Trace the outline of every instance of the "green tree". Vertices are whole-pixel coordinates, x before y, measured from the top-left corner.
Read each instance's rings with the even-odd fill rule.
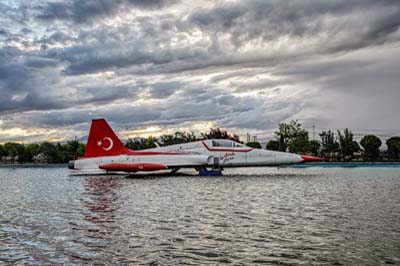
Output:
[[[4,146],[0,144],[0,159],[1,161],[1,157],[5,155]]]
[[[301,123],[298,122],[298,120],[293,120],[288,123],[280,123],[279,126],[278,131],[275,132],[275,136],[279,144],[279,151],[286,151],[288,147],[291,152],[303,152],[308,141],[308,131],[307,131],[301,127]]]
[[[267,150],[278,151],[279,149],[279,142],[276,140],[271,140],[267,143],[266,148]]]
[[[354,140],[353,143],[353,155],[354,153],[355,152],[360,152],[361,150],[360,146],[358,142]]]
[[[38,144],[30,144],[26,146],[25,153],[25,159],[27,162],[31,162],[33,161],[33,157],[39,154],[40,152],[40,145]]]
[[[157,138],[151,136],[147,138],[142,138],[128,139],[128,141],[125,146],[130,149],[135,150],[140,150],[154,148],[156,147]]]
[[[388,153],[389,159],[391,159],[398,160],[400,157],[400,136],[396,136],[388,139],[386,142],[388,149]]]
[[[77,140],[72,140],[68,141],[64,148],[64,150],[65,150],[69,153],[68,156],[69,157],[72,159],[75,159],[78,153],[79,145],[79,141]]]
[[[4,144],[4,151],[6,156],[16,156],[18,153],[17,143],[16,143],[9,142]]]
[[[322,156],[326,156],[334,152],[338,152],[339,150],[339,144],[335,138],[334,133],[329,130],[327,131],[321,131],[323,132],[319,134],[321,139],[321,153],[324,155]]]
[[[177,144],[175,139],[174,136],[175,135],[169,134],[165,134],[160,137],[160,141],[163,147],[164,146],[170,145]]]
[[[151,136],[147,138],[146,137],[144,144],[146,149],[158,147],[156,146],[157,140],[157,138],[156,138],[152,136]]]
[[[186,143],[198,140],[197,139],[193,131],[189,133],[181,131],[177,131],[173,134],[167,134],[160,136],[159,141],[161,146],[173,145],[182,143]],[[158,138],[152,137],[147,137],[149,138],[144,138],[138,141],[135,145],[142,149],[147,149],[156,147],[157,139]]]
[[[250,142],[246,143],[246,146],[254,148],[261,149],[262,147],[260,143],[256,141],[257,142]]]
[[[65,163],[71,160],[73,160],[75,155],[73,151],[74,147],[72,147],[67,143],[62,145],[59,143],[57,143],[56,146],[58,156],[54,162],[55,163]]]
[[[177,144],[189,142],[191,138],[190,135],[190,133],[187,133],[178,131],[173,134],[169,134],[163,135],[160,137],[160,141],[162,146],[172,145]]]
[[[4,144],[4,154],[13,157],[18,156],[18,160],[19,162],[23,162],[25,159],[25,148],[22,144],[10,142]]]
[[[338,130],[339,149],[340,149],[341,156],[343,160],[352,159],[356,148],[358,147],[355,145],[352,132],[346,128],[343,133],[343,134]]]
[[[367,159],[374,160],[378,158],[380,153],[379,152],[379,147],[380,147],[382,143],[380,139],[374,135],[365,135],[360,142],[361,146],[364,148],[365,156]]]
[[[209,133],[201,133],[202,140],[203,139],[227,139],[232,140],[238,142],[240,142],[240,139],[238,135],[228,133],[227,131],[219,129],[220,128],[211,128]]]
[[[186,143],[191,142],[197,141],[198,139],[193,131],[189,132],[191,133],[186,133],[185,137],[185,141]]]
[[[124,145],[128,148],[134,150],[141,150],[146,149],[145,143],[145,139],[143,138],[136,138],[134,139],[128,139],[127,143]]]
[[[309,141],[308,137],[308,133],[309,132],[306,131],[302,132],[291,140],[289,142],[289,151],[293,153],[303,153],[305,152]]]
[[[318,141],[314,140],[310,140],[310,142],[309,140],[306,146],[306,152],[309,152],[313,154],[313,156],[318,156],[320,148],[320,143]]]
[[[79,143],[79,146],[77,152],[77,157],[83,157],[85,152],[86,146],[87,145],[83,143]]]
[[[197,139],[194,133],[194,132],[187,133],[185,132],[178,131],[176,132],[175,132],[172,138],[172,143],[175,144],[186,143],[194,141],[198,140]],[[163,145],[171,145],[169,144],[164,144],[163,142]]]
[[[57,149],[56,145],[53,144],[49,142],[43,142],[40,147],[40,152],[46,155],[48,163],[57,163],[61,161],[60,159],[59,150],[60,149]]]
[[[210,132],[206,133],[201,133],[202,138],[205,139],[228,139],[229,137],[229,133],[226,131],[222,130],[219,128],[212,128],[211,127]]]

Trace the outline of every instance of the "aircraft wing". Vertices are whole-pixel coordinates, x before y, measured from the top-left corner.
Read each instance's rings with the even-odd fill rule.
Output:
[[[105,162],[102,164],[98,165],[98,168],[104,170],[112,172],[112,171],[125,172],[151,171],[156,171],[168,169],[185,168],[189,168],[205,166],[210,165],[212,156],[208,155],[189,155],[187,154],[171,155],[161,155],[161,158],[154,157],[147,162],[140,162],[136,163],[132,162]]]

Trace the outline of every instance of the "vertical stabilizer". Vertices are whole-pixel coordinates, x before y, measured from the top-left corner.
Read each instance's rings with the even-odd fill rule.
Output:
[[[84,156],[85,158],[90,157],[108,156],[119,155],[127,153],[127,149],[108,124],[105,119],[93,119],[90,130],[86,148]]]

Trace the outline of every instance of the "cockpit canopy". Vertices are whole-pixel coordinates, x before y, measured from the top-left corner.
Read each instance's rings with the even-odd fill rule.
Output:
[[[229,148],[236,147],[245,147],[245,145],[239,143],[234,141],[228,140],[212,140],[212,146],[215,147],[231,147]]]

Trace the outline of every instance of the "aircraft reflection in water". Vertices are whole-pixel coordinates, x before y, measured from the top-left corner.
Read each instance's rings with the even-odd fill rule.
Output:
[[[315,157],[282,152],[251,148],[239,143],[233,141],[214,139],[154,148],[142,151],[136,151],[126,148],[104,119],[97,119],[92,121],[92,123],[84,156],[74,161],[70,161],[68,166],[75,173],[79,173],[102,174],[112,172],[123,172],[156,171],[171,169],[173,173],[182,168],[195,168],[199,170],[209,167],[219,168],[234,167],[275,166],[292,164],[296,164],[304,162],[321,161],[322,159]]]
[[[120,190],[122,186],[120,179],[109,177],[88,176],[84,180],[84,191],[81,195],[80,200],[81,204],[79,204],[80,214],[75,216],[69,221],[69,225],[72,230],[68,236],[73,244],[68,247],[62,252],[75,260],[86,260],[94,263],[92,264],[104,263],[108,265],[112,263],[110,257],[103,255],[107,252],[118,256],[122,259],[126,260],[123,254],[119,254],[118,248],[123,244],[127,244],[128,240],[122,235],[123,229],[121,222],[123,216],[119,211],[123,202],[120,197]],[[74,260],[74,264],[79,264]]]

